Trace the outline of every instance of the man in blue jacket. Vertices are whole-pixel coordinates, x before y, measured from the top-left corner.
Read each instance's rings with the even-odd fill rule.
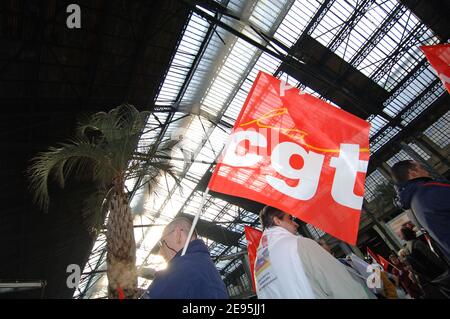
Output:
[[[178,217],[166,226],[159,242],[160,247],[159,254],[162,255],[168,264],[166,269],[156,273],[153,281],[146,293],[145,298],[156,299],[224,299],[228,298],[227,290],[223,281],[211,258],[207,247],[203,241],[197,238],[194,232],[189,244],[185,256],[180,256],[192,225],[188,218]]]
[[[421,226],[425,228],[438,245],[448,262],[450,262],[450,184],[445,181],[437,181],[433,180],[428,172],[417,162],[410,160],[406,160],[396,163],[391,170],[392,176],[397,185],[396,186],[399,201],[402,208],[406,210],[410,209]]]

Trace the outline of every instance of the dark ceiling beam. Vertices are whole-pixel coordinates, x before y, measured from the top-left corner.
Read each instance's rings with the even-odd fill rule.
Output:
[[[67,1],[38,1],[11,1],[4,4],[7,8],[11,7],[15,10],[3,21],[0,17],[2,28],[2,49],[0,65],[7,72],[0,72],[0,104],[3,108],[1,135],[2,147],[7,150],[0,163],[3,180],[13,179],[5,184],[3,196],[12,204],[5,206],[5,213],[13,206],[17,214],[1,227],[2,241],[7,243],[4,253],[7,257],[0,267],[0,272],[7,277],[24,278],[32,276],[49,279],[45,297],[60,298],[71,298],[73,290],[67,289],[65,267],[73,262],[82,266],[90,252],[90,238],[81,224],[75,206],[63,207],[70,201],[58,202],[56,195],[52,200],[53,206],[48,214],[40,214],[30,201],[24,174],[28,161],[38,148],[44,148],[68,136],[79,112],[84,111],[91,113],[109,106],[120,104],[127,87],[126,79],[130,72],[120,62],[131,56],[133,47],[125,51],[119,43],[129,42],[127,25],[123,18],[124,13],[117,9],[117,1],[102,1],[115,12],[104,20],[105,10],[97,10],[100,0],[82,6],[82,30],[66,30],[65,24]],[[147,92],[142,92],[142,98],[151,99],[167,61],[172,54],[173,46],[180,34],[181,26],[186,23],[187,14],[164,29],[154,45],[148,47],[158,59],[155,63],[149,63],[145,71],[153,75]],[[151,29],[156,30],[172,8],[180,8],[178,1],[160,0],[157,12],[153,17]],[[90,95],[82,91],[92,83],[96,84],[93,92],[80,110],[80,100]],[[146,1],[121,1],[135,4],[134,8],[142,13],[148,6]],[[106,36],[102,50],[94,48],[102,36],[97,27],[103,27]],[[104,82],[124,83],[123,87],[103,85]],[[111,24],[111,16],[118,17],[120,23]],[[74,216],[73,222],[67,222],[65,215]],[[125,52],[125,57],[106,51]],[[99,62],[96,76],[91,70]],[[3,2],[0,6],[1,15],[5,14]],[[80,80],[87,79],[82,85],[74,85]],[[139,76],[147,82],[146,78],[139,69]],[[65,189],[62,196],[72,191]],[[7,152],[10,145],[14,152]],[[41,30],[43,25],[45,29],[43,37]],[[75,90],[71,91],[69,85],[74,86]],[[104,66],[109,69],[105,74]],[[109,59],[103,63],[104,57]]]
[[[325,0],[317,11],[311,19],[311,20],[305,28],[297,42],[302,42],[302,41],[306,36],[310,36],[322,20],[332,6],[334,4],[335,0]],[[280,74],[282,65],[281,64],[275,72],[274,75],[276,78]],[[295,50],[295,44],[293,47],[288,49],[288,53],[292,55]]]
[[[199,236],[205,237],[222,244],[227,245],[233,245],[241,236],[241,234],[230,230],[224,227],[218,225],[213,222],[207,221],[199,218],[196,228]],[[180,214],[179,216],[188,218],[193,220],[194,216],[186,214]]]
[[[351,15],[344,23],[337,33],[331,40],[327,46],[327,49],[334,53],[345,40],[349,41],[349,36],[355,26],[372,6],[374,2],[373,0],[365,0],[358,3]],[[316,89],[322,96],[329,97],[328,99],[340,105],[346,105],[349,103],[339,103],[331,92],[336,91],[336,86],[344,80],[350,73],[355,71],[355,69],[349,67],[351,63],[339,63],[339,68],[335,70],[336,75],[331,78],[332,85],[328,85],[320,89]],[[311,39],[311,33],[304,33],[297,42],[297,45],[292,46],[290,53],[298,54],[299,44],[304,43],[304,41]],[[328,55],[322,55],[319,59],[316,64],[320,66],[327,62]],[[362,55],[360,51],[354,56]],[[303,86],[306,84],[301,82],[299,83]],[[329,30],[324,33],[330,32],[332,30]],[[371,114],[367,114],[367,117]]]
[[[141,65],[145,65],[145,60],[154,58],[152,57],[147,49],[148,46],[154,38],[157,35],[167,28],[167,24],[178,17],[179,13],[185,9],[180,6],[173,12],[171,12],[157,28],[152,28],[153,21],[156,15],[160,14],[158,9],[159,3],[150,1],[143,19],[143,25],[139,29],[141,32],[136,36],[135,43],[135,48],[133,53],[130,58],[132,62],[130,69],[131,71],[127,83],[128,83],[128,87],[125,93],[124,100],[136,105],[139,108],[145,108],[145,105],[141,105],[135,98],[133,90],[137,88],[139,84],[139,74]],[[134,31],[133,19],[130,19],[130,26]],[[129,3],[129,0],[124,2]]]
[[[215,198],[221,199],[231,204],[242,208],[252,213],[259,214],[259,211],[266,205],[244,198],[238,197],[216,192],[209,190],[209,194]],[[201,180],[197,183],[196,191],[203,192],[206,190],[207,186],[212,175],[212,171],[208,170],[203,176]]]
[[[222,226],[217,225],[215,222],[211,222],[200,218],[196,226],[196,230],[199,236],[204,237],[227,246],[231,246],[235,244],[242,235],[242,234],[232,231]],[[183,217],[193,220],[194,216],[187,214],[180,214],[176,217]],[[157,245],[151,250],[151,254],[157,254],[159,249]]]
[[[322,93],[324,97],[332,101],[344,109],[362,118],[366,118],[373,114],[378,114],[381,110],[382,103],[388,96],[388,92],[381,87],[337,55],[321,44],[316,40],[309,36],[303,36],[301,42],[296,43],[293,50],[294,54],[302,60],[304,64],[299,63],[295,69],[290,65],[283,62],[280,69],[297,79],[301,83],[310,87],[317,92]],[[335,80],[340,77],[340,81]],[[344,69],[345,73],[341,73]]]
[[[99,12],[101,12],[100,18],[95,19],[96,24],[92,27],[96,30],[89,38],[87,47],[92,48],[88,54],[88,62],[86,76],[84,80],[84,86],[82,89],[82,94],[79,101],[80,109],[83,109],[84,105],[88,104],[88,102],[92,94],[94,87],[98,68],[103,52],[105,33],[110,26],[109,19],[110,21],[111,8],[113,8],[113,4],[111,1],[101,0],[98,3]]]
[[[348,63],[340,63],[340,66],[334,79],[335,84],[340,83],[343,81],[356,70],[359,65],[367,56],[372,50],[384,37],[401,17],[406,10],[406,8],[400,4],[398,4],[383,21],[362,47],[361,46]],[[372,1],[368,1],[360,4],[344,26],[332,40],[328,46],[329,51],[334,52],[345,39],[352,31],[355,26],[371,7],[374,2]],[[330,95],[332,87],[327,87],[324,91],[320,91],[322,96],[330,96],[330,100],[335,100]],[[324,61],[319,61],[318,65],[322,65]],[[372,83],[376,88],[376,83]],[[382,101],[378,100],[379,104]],[[354,68],[350,68],[351,65]]]
[[[450,20],[448,16],[450,9],[450,2],[446,1],[415,0],[400,0],[400,2],[410,9],[414,14],[416,16],[436,34],[442,42],[446,42],[450,37]]]

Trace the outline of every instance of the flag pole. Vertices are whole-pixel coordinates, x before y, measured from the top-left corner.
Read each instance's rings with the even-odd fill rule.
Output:
[[[188,236],[181,254],[181,256],[184,256],[186,252],[188,246],[193,233],[196,225],[200,216],[202,209],[206,201],[206,198],[209,192],[209,188],[206,188],[205,192],[203,194],[202,201],[201,199],[200,205],[196,214],[190,230]]]
[[[184,247],[182,251],[181,256],[184,256],[195,228],[201,213],[201,211],[206,201],[206,198],[209,192],[209,188],[208,186],[203,194],[201,202],[198,210],[193,222],[186,241]],[[212,164],[210,165],[217,164],[218,160],[217,159],[217,155],[213,148],[208,135],[201,120],[201,118],[199,114],[198,116],[199,120],[202,126],[204,132],[206,136],[207,140],[211,147],[211,149],[216,159],[213,163],[209,163]],[[224,147],[223,145],[221,153]],[[215,125],[218,127],[217,123]]]

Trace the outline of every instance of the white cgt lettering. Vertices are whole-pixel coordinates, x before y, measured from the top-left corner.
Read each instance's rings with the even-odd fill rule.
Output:
[[[239,167],[243,166],[246,167],[250,167],[257,164],[263,157],[263,156],[252,153],[248,153],[244,155],[240,155],[236,154],[237,147],[242,141],[248,140],[251,146],[267,147],[267,141],[264,135],[254,131],[240,131],[232,134],[229,141],[228,145],[224,153],[225,154],[222,162],[227,165]]]
[[[336,168],[335,175],[333,181],[331,193],[334,200],[341,205],[356,209],[360,209],[363,202],[363,197],[354,194],[354,187],[358,171],[359,172],[367,172],[368,161],[359,160],[359,145],[355,144],[341,144],[339,156],[338,158],[332,157],[330,162],[330,166]]]
[[[311,151],[307,151],[298,144],[290,142],[282,142],[275,146],[272,151],[271,160],[271,166],[281,175],[287,178],[298,180],[298,184],[294,187],[290,186],[282,179],[269,175],[265,176],[266,180],[270,186],[284,194],[299,200],[309,200],[315,196],[318,186],[325,156]],[[359,160],[359,145],[355,144],[341,144],[340,147],[339,157],[332,157],[330,161],[330,166],[336,169],[332,185],[331,195],[336,202],[344,206],[354,209],[360,209],[364,198],[353,193],[358,171],[364,173],[367,171],[368,161]],[[249,140],[251,147],[267,148],[267,140],[264,135],[254,131],[240,131],[232,134],[227,147],[224,153],[223,163],[235,167],[250,167],[259,163],[263,158],[263,156],[250,152],[240,155],[236,153],[237,146],[243,141]],[[293,155],[298,155],[302,157],[304,164],[302,168],[296,168],[292,167],[290,160]]]
[[[297,186],[293,187],[289,186],[284,180],[271,176],[266,176],[267,182],[274,188],[287,195],[300,200],[308,200],[314,197],[316,193],[320,177],[322,167],[324,159],[324,155],[319,154],[312,152],[308,152],[303,148],[297,144],[290,142],[285,142],[277,145],[272,152],[271,159],[272,167],[280,174],[285,177],[299,180]],[[299,169],[293,168],[290,162],[290,158],[296,154],[303,158],[304,163],[303,167]]]

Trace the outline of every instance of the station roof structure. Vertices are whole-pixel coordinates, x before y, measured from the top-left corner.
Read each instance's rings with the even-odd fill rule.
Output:
[[[0,7],[0,33],[2,44],[0,54],[0,102],[6,113],[1,119],[1,142],[5,150],[1,163],[3,209],[1,214],[2,256],[0,278],[21,279],[43,279],[47,280],[46,297],[69,298],[103,298],[107,295],[105,233],[94,237],[84,228],[79,213],[79,202],[90,189],[86,181],[76,181],[63,190],[52,190],[56,194],[49,213],[44,215],[31,202],[24,173],[29,160],[34,154],[70,135],[80,115],[110,109],[127,101],[141,110],[154,111],[148,122],[148,133],[143,135],[137,147],[145,148],[149,138],[182,138],[183,153],[189,155],[189,161],[172,160],[181,180],[179,185],[169,177],[163,178],[153,194],[144,189],[134,191],[131,203],[135,219],[135,236],[137,244],[137,265],[159,269],[165,264],[154,248],[165,225],[175,216],[194,216],[198,209],[214,166],[258,72],[264,71],[355,115],[371,123],[370,140],[371,154],[364,198],[368,204],[376,198],[376,186],[389,181],[381,169],[400,160],[414,157],[401,146],[408,138],[424,134],[443,148],[448,146],[450,133],[450,97],[418,46],[446,43],[450,36],[449,5],[421,0],[306,0],[248,1],[242,0],[78,1],[83,16],[81,29],[67,30],[65,24],[67,1],[46,1],[6,0]],[[258,213],[263,205],[247,200],[211,192],[206,199],[198,226],[198,234],[207,243],[214,261],[226,283],[233,283],[245,270],[240,253],[246,249],[244,225],[259,227]],[[83,273],[77,290],[68,288],[66,268],[70,264],[84,265]],[[422,157],[428,155],[420,146],[409,142],[409,148]],[[307,224],[311,237],[318,238],[325,234],[319,229]],[[139,285],[144,289],[151,281],[139,278]],[[137,182],[129,179],[127,186],[132,190]],[[361,225],[369,218],[362,212]]]

